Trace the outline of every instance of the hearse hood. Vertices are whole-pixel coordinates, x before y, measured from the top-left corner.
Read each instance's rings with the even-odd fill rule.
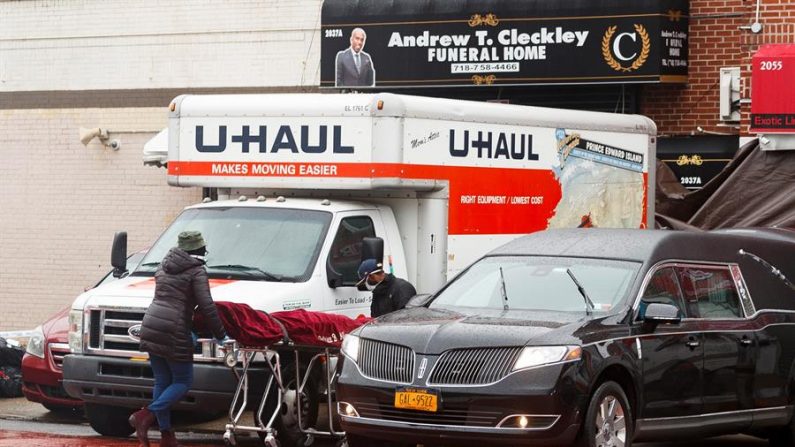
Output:
[[[582,342],[571,335],[584,323],[585,314],[581,316],[566,314],[534,311],[449,308],[430,308],[420,307],[399,311],[380,317],[364,327],[356,334],[362,337],[407,346],[422,354],[438,354],[450,349],[472,347],[497,347],[522,346],[530,344],[547,345],[577,344]]]

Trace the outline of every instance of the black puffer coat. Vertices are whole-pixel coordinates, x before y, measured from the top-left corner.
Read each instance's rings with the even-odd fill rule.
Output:
[[[398,278],[391,274],[387,274],[382,282],[373,290],[371,308],[371,317],[377,317],[404,308],[406,304],[416,293],[414,286],[404,279]]]
[[[210,293],[208,278],[202,261],[198,260],[179,248],[172,248],[164,258],[155,276],[156,282],[155,292],[153,301],[147,310],[142,323],[140,350],[177,362],[192,362],[194,349],[191,332],[194,309],[202,313],[214,336],[219,339],[224,338],[225,332]]]

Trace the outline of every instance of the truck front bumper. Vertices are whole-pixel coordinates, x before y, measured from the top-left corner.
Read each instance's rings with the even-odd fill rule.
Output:
[[[120,407],[139,408],[151,403],[154,383],[152,371],[148,361],[119,358],[78,355],[67,355],[64,360],[64,376],[63,385],[69,395],[87,402]],[[228,410],[238,382],[232,370],[221,364],[194,363],[192,386],[186,396],[172,408],[177,410],[207,413]],[[270,372],[253,366],[249,369],[250,389],[254,390],[261,389],[261,384]]]

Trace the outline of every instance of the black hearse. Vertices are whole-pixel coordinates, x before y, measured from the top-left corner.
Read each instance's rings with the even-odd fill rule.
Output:
[[[518,239],[481,258],[422,304],[423,296],[411,300],[420,305],[378,318],[345,338],[337,391],[339,415],[351,445],[375,445],[374,439],[410,444],[460,444],[628,446],[634,441],[743,432],[769,438],[772,445],[793,446],[793,404],[795,373],[795,293],[787,278],[795,278],[795,231],[772,229],[693,232],[638,230],[579,229],[545,231]]]

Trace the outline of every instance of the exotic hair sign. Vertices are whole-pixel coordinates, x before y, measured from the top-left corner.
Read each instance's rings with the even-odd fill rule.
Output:
[[[688,50],[688,1],[627,0],[615,1],[580,0],[561,2],[542,0],[423,1],[417,0],[325,0],[322,11],[321,87],[347,88],[558,84],[687,82]]]

